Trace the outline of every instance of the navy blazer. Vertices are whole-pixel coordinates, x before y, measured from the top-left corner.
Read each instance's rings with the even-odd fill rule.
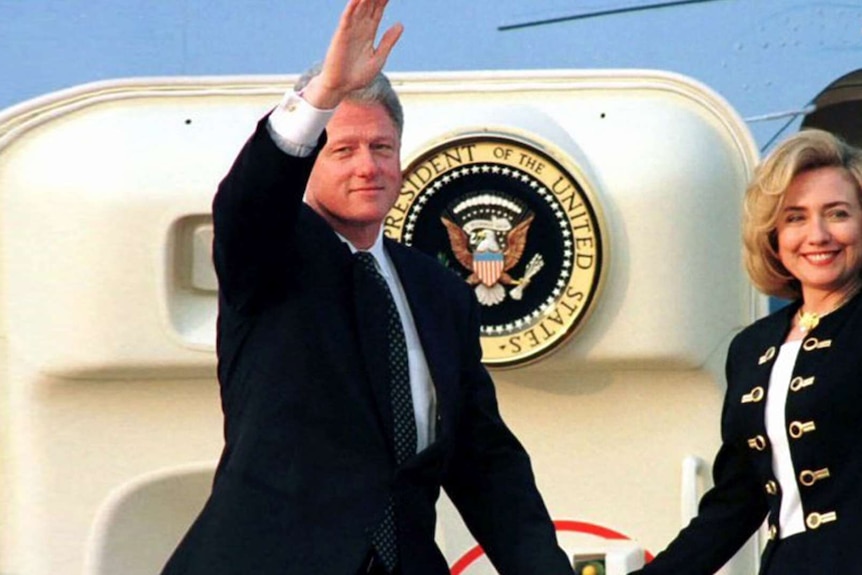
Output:
[[[792,304],[751,325],[735,337],[729,348],[726,370],[728,386],[722,413],[722,445],[713,467],[715,486],[703,496],[698,515],[654,561],[638,573],[645,575],[684,573],[688,575],[711,574],[718,570],[768,518],[768,539],[761,561],[761,573],[804,575],[817,573],[862,574],[859,541],[862,536],[862,296],[857,295],[846,305],[821,319],[820,324],[804,338],[793,372],[785,410],[791,454],[806,523],[806,532],[780,539],[778,520],[782,494],[771,466],[772,450],[765,428],[765,407],[771,370],[800,303]]]
[[[443,575],[450,571],[434,540],[436,503],[442,486],[501,574],[572,573],[568,560],[557,544],[553,525],[535,485],[528,455],[500,418],[492,382],[480,359],[478,306],[466,283],[428,256],[386,239],[385,243],[408,298],[434,384],[437,401],[436,440],[399,468],[393,458],[388,392],[374,388],[370,372],[384,360],[373,361],[358,339],[349,250],[324,220],[300,201],[315,157],[293,158],[279,150],[268,135],[264,118],[239,155],[214,199],[214,259],[221,287],[217,344],[225,442],[209,501],[166,566],[164,574],[349,575],[356,572],[370,548],[371,533],[380,522],[390,496],[394,497],[403,573],[411,575]]]

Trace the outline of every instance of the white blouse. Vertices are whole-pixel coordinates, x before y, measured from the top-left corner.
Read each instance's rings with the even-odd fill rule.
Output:
[[[771,373],[766,403],[765,419],[767,434],[772,446],[772,467],[782,492],[779,520],[779,537],[783,538],[806,531],[800,495],[790,452],[786,418],[786,402],[795,362],[803,340],[785,342],[781,347]]]

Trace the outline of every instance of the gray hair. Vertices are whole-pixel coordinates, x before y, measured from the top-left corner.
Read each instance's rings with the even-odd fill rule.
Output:
[[[388,78],[380,71],[369,84],[353,91],[345,98],[349,101],[364,104],[381,104],[395,125],[400,138],[403,132],[404,118],[403,109],[399,98]],[[299,92],[309,83],[312,78],[320,74],[322,68],[322,64],[316,64],[303,73],[296,82],[294,86],[295,91]]]

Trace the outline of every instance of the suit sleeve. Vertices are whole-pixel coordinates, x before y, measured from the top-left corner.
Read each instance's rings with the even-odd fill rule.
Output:
[[[471,347],[463,378],[466,408],[458,432],[458,443],[443,486],[471,532],[501,575],[517,575],[526,573],[561,574],[571,575],[572,569],[566,555],[558,546],[554,527],[536,486],[529,458],[523,447],[501,419],[492,380],[482,364],[479,337],[478,305],[473,301],[471,307]]]
[[[305,186],[318,151],[306,158],[294,157],[284,153],[276,145],[268,133],[266,116],[259,122],[255,131],[245,144],[228,173],[220,184],[213,203],[213,216],[215,235],[213,250],[215,267],[223,300],[237,311],[243,312],[250,311],[267,301],[289,284],[291,272],[285,262],[291,255],[294,228],[302,202]]]
[[[655,575],[685,573],[689,575],[712,575],[726,563],[758,528],[765,518],[768,508],[761,485],[746,448],[732,438],[729,432],[728,415],[730,400],[729,392],[725,398],[722,415],[722,444],[713,465],[714,486],[701,499],[698,514],[652,562],[632,575]],[[731,345],[728,355],[726,370],[728,389],[732,389],[733,361],[738,355],[734,350],[739,344],[738,337]]]

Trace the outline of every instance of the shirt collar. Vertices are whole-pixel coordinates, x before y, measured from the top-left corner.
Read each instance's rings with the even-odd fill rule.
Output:
[[[383,226],[381,226],[377,237],[371,247],[366,250],[361,250],[371,253],[376,260],[378,269],[386,279],[391,279],[391,269],[388,257],[384,248],[383,235]],[[336,235],[350,248],[351,255],[359,251],[349,240],[336,231]]]

